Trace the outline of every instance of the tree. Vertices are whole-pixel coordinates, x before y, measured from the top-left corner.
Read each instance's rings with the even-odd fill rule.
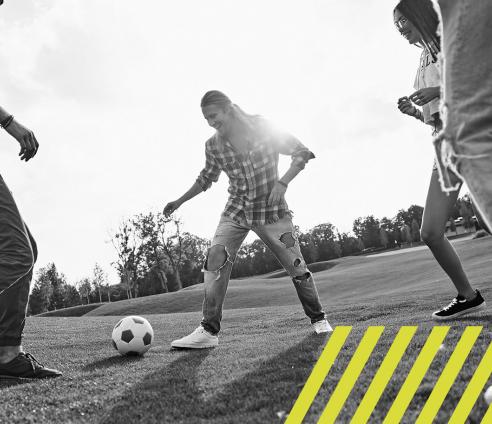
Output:
[[[53,289],[50,280],[44,276],[45,272],[43,268],[38,271],[37,277],[35,281],[33,289],[29,299],[29,314],[34,315],[42,313],[47,311],[50,304],[50,300],[52,293]]]
[[[463,219],[463,225],[466,230],[468,230],[474,226],[473,220],[472,218],[474,214],[473,207],[469,196],[465,195],[462,199],[458,199],[457,203],[460,215]]]
[[[319,261],[319,253],[317,247],[314,242],[312,236],[309,232],[305,233],[299,232],[298,239],[300,249],[306,263],[311,263]]]
[[[101,291],[103,287],[107,284],[107,275],[98,263],[97,262],[94,266],[93,271],[93,276],[92,283],[95,290],[98,294],[99,298],[99,303],[102,303],[102,295]]]
[[[92,286],[91,281],[89,278],[85,278],[77,282],[78,289],[78,293],[79,291],[81,297],[86,299],[88,305],[90,302],[90,295],[92,290]]]
[[[413,219],[412,220],[411,225],[412,241],[415,242],[420,242],[421,240],[420,231],[420,227],[415,218]]]
[[[323,223],[312,228],[309,232],[311,240],[317,251],[317,260],[322,261],[340,257],[341,255],[341,248],[336,238],[337,230],[335,226],[330,223]]]
[[[181,224],[180,219],[173,216],[167,217],[161,213],[154,214],[153,212],[148,212],[150,213],[137,215],[134,222],[140,238],[142,242],[142,253],[147,262],[147,269],[158,266],[161,271],[170,270],[174,280],[172,291],[180,290],[182,287],[180,269],[185,258],[183,242],[183,237],[181,234]],[[166,278],[166,288],[169,288]]]
[[[138,295],[137,282],[138,274],[142,266],[142,241],[138,236],[138,229],[134,219],[128,219],[121,223],[116,233],[111,237],[111,241],[117,253],[118,260],[112,263],[118,272],[122,283],[125,287],[128,299]]]
[[[355,220],[353,224],[353,231],[355,235],[359,238],[361,238],[366,248],[373,247],[377,247],[381,246],[379,234],[380,226],[379,220],[372,215],[365,217],[361,217]]]
[[[408,243],[412,243],[412,236],[411,229],[408,224],[404,224],[401,229],[401,235],[402,241]]]
[[[386,249],[388,246],[389,241],[388,240],[388,236],[386,231],[382,226],[380,229],[380,244]]]
[[[69,307],[79,305],[81,304],[81,298],[79,293],[76,288],[72,285],[67,284],[65,292],[65,307]]]
[[[347,256],[362,251],[364,247],[361,248],[359,244],[359,239],[351,236],[347,233],[338,233],[338,242],[340,246],[342,256]]]
[[[40,268],[37,274],[29,301],[28,314],[37,314],[53,310],[60,309],[80,304],[80,298],[76,289],[67,283],[64,275],[58,272],[55,263],[49,263],[44,267]]]
[[[161,213],[159,213],[156,218],[157,228],[160,241],[163,251],[171,266],[173,272],[175,283],[174,292],[183,288],[180,273],[180,268],[183,258],[183,239],[181,235],[181,221],[177,218],[171,217],[167,218]]]
[[[423,213],[424,208],[420,206],[416,205],[412,205],[406,210],[403,209],[399,210],[396,216],[393,220],[394,225],[400,228],[405,224],[411,226],[414,219],[416,220],[419,227],[421,226]]]
[[[201,271],[206,259],[207,252],[210,246],[210,241],[187,232],[186,231],[183,235],[182,247],[184,252],[184,260],[182,261],[180,275],[181,273],[183,287],[185,287],[196,283],[202,280],[203,276]]]
[[[449,221],[449,230],[456,233],[457,235],[457,229],[453,218],[451,217],[450,216],[448,223]]]

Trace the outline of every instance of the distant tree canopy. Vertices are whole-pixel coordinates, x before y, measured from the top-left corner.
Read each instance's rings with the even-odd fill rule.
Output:
[[[346,234],[340,235],[334,225],[330,223],[324,223],[316,226],[305,233],[301,232],[297,226],[295,230],[295,235],[299,243],[300,249],[306,263],[329,260],[342,256],[344,251],[346,255],[361,251],[357,243],[357,239]],[[237,255],[236,261],[231,274],[233,278],[262,274],[270,272],[281,268],[280,263],[261,240],[257,239],[251,243],[242,246]]]
[[[124,221],[113,235],[111,239],[118,257],[113,264],[119,275],[121,284],[124,288],[128,298],[175,291],[187,286],[195,284],[202,280],[201,270],[209,243],[208,241],[190,233],[182,232],[180,220],[174,217],[167,218],[161,213],[150,213],[137,215]]]
[[[208,240],[183,231],[180,219],[174,216],[166,217],[160,213],[150,212],[136,215],[123,221],[110,237],[117,257],[112,264],[120,277],[119,284],[109,286],[107,275],[99,264],[95,264],[90,277],[83,278],[72,285],[68,284],[64,275],[58,271],[54,263],[50,263],[38,271],[33,286],[28,312],[34,314],[82,304],[113,301],[175,291],[187,286],[203,282],[202,270],[210,244]],[[335,226],[328,222],[319,224],[304,233],[296,226],[294,234],[306,263],[330,260],[344,256],[357,254],[367,249],[386,249],[420,241],[420,228],[422,223],[423,207],[412,204],[407,210],[401,208],[393,218],[383,217],[379,219],[372,215],[357,218],[353,223],[353,234],[339,232]],[[237,253],[231,276],[235,278],[267,273],[281,268],[280,263],[262,241],[258,239],[243,245]],[[456,231],[454,219],[462,216],[464,228],[471,228],[475,224],[473,220],[474,211],[469,196],[459,198],[450,213],[450,230]]]
[[[31,315],[37,314],[52,310],[64,308],[81,304],[81,300],[78,291],[74,286],[67,284],[66,280],[64,275],[59,273],[54,263],[50,263],[38,271],[35,280],[33,288],[30,296],[28,308],[28,314]]]

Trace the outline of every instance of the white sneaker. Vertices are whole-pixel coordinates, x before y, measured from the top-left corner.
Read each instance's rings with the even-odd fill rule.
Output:
[[[318,321],[312,324],[313,327],[315,332],[318,334],[332,332],[333,330],[332,328],[326,319],[320,321]]]
[[[180,339],[175,340],[171,342],[171,347],[176,348],[188,348],[197,349],[217,347],[218,343],[218,336],[212,334],[207,331],[201,326],[198,326],[191,334]]]

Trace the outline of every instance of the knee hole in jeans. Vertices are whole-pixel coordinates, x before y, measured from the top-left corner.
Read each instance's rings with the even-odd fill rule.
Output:
[[[280,241],[288,248],[294,247],[296,240],[293,235],[292,232],[286,232],[288,233],[283,233],[280,237]]]
[[[206,270],[211,271],[217,271],[224,266],[228,259],[228,254],[225,246],[221,245],[214,245],[209,249],[206,262]]]
[[[302,275],[293,277],[293,280],[296,282],[300,282],[308,280],[311,276],[311,273],[309,272],[307,272],[303,274]]]

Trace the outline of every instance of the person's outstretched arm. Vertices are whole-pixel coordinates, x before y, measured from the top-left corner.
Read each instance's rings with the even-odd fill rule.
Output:
[[[178,199],[174,201],[169,202],[164,208],[163,212],[166,217],[170,215],[179,208],[182,204],[196,196],[204,190],[202,188],[196,181],[189,190],[185,193]]]
[[[190,189],[184,193],[181,197],[176,200],[169,202],[164,208],[163,212],[165,216],[168,216],[178,209],[182,204],[196,196],[202,192],[207,190],[212,184],[214,182],[218,181],[221,169],[210,149],[210,142],[207,142],[206,151],[206,162],[205,166],[199,175],[197,179]]]
[[[36,155],[39,145],[33,132],[20,123],[10,114],[6,110],[0,106],[0,127],[4,129],[13,137],[17,140],[20,145],[21,149],[19,153],[20,159],[27,161]]]

